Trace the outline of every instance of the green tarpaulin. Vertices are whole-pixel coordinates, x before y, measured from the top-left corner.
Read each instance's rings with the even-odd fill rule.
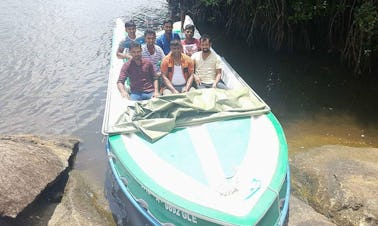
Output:
[[[110,129],[109,134],[130,133],[141,132],[149,138],[149,140],[154,141],[166,135],[175,128],[185,127],[193,125],[239,117],[243,117],[262,114],[270,111],[269,107],[255,96],[251,94],[247,88],[228,90],[216,89],[200,89],[185,93],[163,96],[146,101],[136,102],[134,106],[129,106],[125,112],[120,116],[115,124]]]

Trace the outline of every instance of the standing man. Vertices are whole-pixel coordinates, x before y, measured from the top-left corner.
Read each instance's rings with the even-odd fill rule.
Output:
[[[163,93],[165,95],[175,93],[185,92],[189,91],[192,85],[193,79],[193,72],[194,66],[192,61],[189,56],[182,53],[182,46],[180,40],[175,39],[170,42],[170,47],[171,51],[163,60],[161,66],[161,70],[164,83],[166,87],[164,88]]]
[[[142,58],[142,49],[140,44],[133,41],[130,45],[129,50],[132,57],[129,61],[124,64],[121,70],[117,84],[118,89],[122,97],[137,101],[149,99],[154,96],[159,96],[158,87],[158,82],[156,79],[156,74],[150,61]],[[125,82],[128,77],[130,81],[130,95],[125,89]]]
[[[172,32],[173,26],[173,21],[171,20],[165,20],[163,23],[163,29],[165,32],[157,38],[156,43],[159,46],[163,49],[165,55],[167,55],[170,51],[170,41],[174,39],[176,39],[180,40],[180,38],[178,34]]]
[[[204,35],[200,38],[201,44],[201,51],[195,53],[190,57],[194,62],[195,67],[194,78],[198,88],[216,88],[227,89],[227,88],[221,79],[221,75],[222,71],[221,66],[221,62],[219,56],[211,50],[211,44],[212,44],[210,36]]]
[[[136,26],[134,22],[135,21],[130,20],[126,22],[125,23],[125,30],[127,33],[127,34],[126,38],[122,40],[119,44],[119,46],[117,52],[117,57],[120,59],[131,59],[131,55],[129,53],[129,48],[131,43],[133,42],[137,42],[141,44],[145,43],[144,42],[144,38],[142,36],[140,37],[136,37]]]
[[[142,58],[147,59],[153,64],[154,70],[157,74],[160,74],[160,66],[162,59],[166,56],[161,48],[161,47],[155,44],[156,38],[156,32],[150,29],[147,29],[144,34],[145,42],[145,43],[142,47]]]

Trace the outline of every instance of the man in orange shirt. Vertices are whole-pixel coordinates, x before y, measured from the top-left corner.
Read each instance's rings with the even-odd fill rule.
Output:
[[[161,71],[165,87],[163,90],[164,95],[175,93],[187,92],[191,88],[193,81],[194,64],[190,57],[182,53],[182,46],[180,40],[175,39],[170,42],[170,47],[171,51],[167,56],[163,58],[161,66]]]

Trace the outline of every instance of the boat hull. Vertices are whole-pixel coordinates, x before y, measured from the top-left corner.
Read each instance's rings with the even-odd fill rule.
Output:
[[[143,173],[137,163],[141,164],[137,158],[127,150],[127,140],[121,137],[125,135],[117,135],[109,137],[107,149],[110,157],[109,159],[110,167],[122,190],[123,194],[129,201],[142,218],[147,221],[152,225],[162,225],[166,224],[181,225],[284,225],[285,220],[288,216],[288,211],[290,187],[290,181],[287,154],[287,147],[284,135],[280,126],[274,115],[270,113],[267,117],[273,126],[278,135],[278,142],[279,146],[277,158],[274,171],[269,179],[269,183],[265,189],[261,188],[260,194],[254,193],[250,194],[251,197],[258,195],[257,200],[248,213],[242,216],[235,216],[224,211],[214,210],[214,208],[201,206],[183,201],[183,198],[171,194],[172,190],[162,189],[163,186],[151,185],[151,182],[146,182],[154,179]],[[179,143],[183,143],[178,138],[183,132],[181,129],[176,137],[170,137]],[[169,179],[176,180],[180,180],[171,175]],[[165,150],[169,155],[173,155],[169,150]],[[177,183],[185,183],[185,181],[181,180]],[[230,161],[222,163],[228,165]],[[139,139],[136,136],[132,139]],[[243,118],[241,122],[246,121]],[[239,143],[238,146],[244,146]],[[191,186],[190,182],[187,186]],[[273,155],[266,155],[269,157]],[[191,191],[194,192],[195,188]]]

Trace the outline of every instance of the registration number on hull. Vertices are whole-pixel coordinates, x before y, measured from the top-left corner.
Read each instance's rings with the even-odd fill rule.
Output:
[[[175,208],[175,207],[172,206],[166,203],[164,203],[165,205],[165,209],[174,214],[183,218],[183,219],[195,224],[197,224],[197,218],[194,216],[188,213]]]

